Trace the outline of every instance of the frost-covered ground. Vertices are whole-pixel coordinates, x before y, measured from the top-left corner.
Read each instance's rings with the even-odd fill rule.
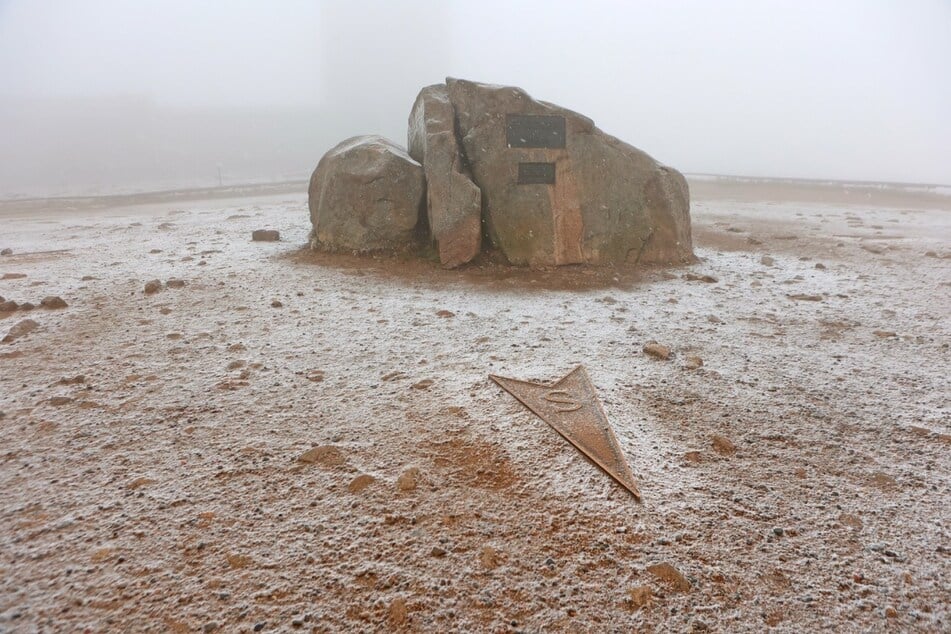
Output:
[[[449,273],[428,263],[316,256],[301,250],[309,228],[303,194],[48,212],[1,210],[0,272],[27,275],[0,281],[0,295],[20,303],[59,294],[68,308],[0,313],[0,337],[23,318],[36,320],[38,329],[0,348],[0,631],[248,631],[254,630],[579,631],[945,631],[950,627],[949,364],[951,336],[951,212],[938,210],[788,203],[699,200],[693,204],[697,265],[671,270],[512,272],[493,265]],[[487,378],[489,373],[542,381],[558,379],[580,362],[587,367],[645,496],[642,505]],[[640,351],[652,339],[672,348],[673,359],[658,361]],[[279,228],[281,243],[251,243],[254,228]],[[144,294],[150,279],[184,279],[185,286]],[[669,563],[685,579],[648,570]],[[700,370],[683,368],[694,354],[704,360]]]

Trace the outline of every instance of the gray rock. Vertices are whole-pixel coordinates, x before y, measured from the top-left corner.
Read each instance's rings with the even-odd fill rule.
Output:
[[[687,183],[679,172],[660,164],[643,152],[597,129],[589,118],[560,107],[535,100],[519,88],[481,84],[451,78],[447,80],[449,98],[455,112],[458,132],[476,185],[481,189],[484,219],[491,242],[512,264],[539,266],[562,264],[675,263],[693,260]]]
[[[423,165],[426,181],[426,207],[431,234],[436,243],[441,264],[449,269],[470,261],[479,254],[481,247],[482,226],[481,217],[481,192],[470,177],[455,130],[455,115],[445,84],[425,87],[417,97],[409,117],[408,138],[408,150],[411,157]]]
[[[8,248],[3,248],[5,249],[0,250],[0,256],[8,256],[13,254],[13,253],[12,249]]]
[[[344,141],[325,154],[311,177],[309,188],[309,206],[312,225],[311,244],[313,248],[362,252],[405,249],[415,243],[424,200],[425,181],[422,167],[401,148],[390,141],[378,136],[360,136]]]
[[[38,328],[39,324],[33,320],[29,319],[25,319],[16,324],[9,330],[7,335],[1,341],[5,343],[10,343],[21,337],[25,336],[37,328]]]
[[[280,241],[280,233],[276,230],[259,229],[252,231],[252,241]]]

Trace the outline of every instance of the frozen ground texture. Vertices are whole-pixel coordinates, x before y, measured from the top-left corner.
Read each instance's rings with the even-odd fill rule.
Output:
[[[2,210],[0,273],[27,274],[0,281],[0,295],[21,303],[59,294],[70,306],[0,316],[0,335],[27,317],[40,327],[0,351],[0,631],[342,631],[815,631],[947,631],[950,626],[949,385],[951,212],[909,202],[901,207],[700,199],[693,204],[697,265],[635,274],[575,271],[515,273],[489,266],[448,273],[428,263],[326,257],[303,252],[309,228],[304,194],[75,210]],[[642,505],[487,378],[489,373],[541,381],[558,379],[580,362],[587,367],[645,496]],[[674,357],[663,362],[641,352],[651,339],[671,347]],[[282,242],[250,243],[255,228],[279,228]],[[186,285],[145,295],[145,282],[175,278]],[[683,368],[694,354],[704,360],[700,370]],[[666,562],[685,577],[654,567]]]

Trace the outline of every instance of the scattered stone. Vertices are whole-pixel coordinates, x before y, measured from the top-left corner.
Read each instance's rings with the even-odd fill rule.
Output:
[[[688,281],[699,281],[707,283],[717,283],[718,279],[716,277],[706,274],[702,275],[698,275],[693,273],[686,273],[683,278]]]
[[[19,306],[15,301],[11,300],[8,300],[0,302],[0,312],[12,312],[17,310]]]
[[[784,529],[781,527],[774,527],[772,530],[773,535],[777,537],[782,537],[785,533]]]
[[[62,396],[54,396],[49,399],[48,402],[51,406],[56,407],[60,407],[72,403],[74,399],[70,397]]]
[[[448,310],[440,310],[436,312],[436,315],[441,318],[450,318],[455,317],[455,313],[452,312]]]
[[[489,570],[495,569],[499,564],[499,553],[492,546],[484,546],[481,550],[479,556],[479,560],[482,567]]]
[[[274,308],[281,308],[283,307],[283,303],[281,301],[277,300],[273,300],[271,303],[271,307]]]
[[[664,562],[652,565],[647,567],[647,571],[671,587],[674,591],[681,592],[687,592],[692,588],[691,583],[673,566],[669,563]]]
[[[669,348],[652,340],[643,347],[643,352],[652,357],[662,360],[667,360],[671,357],[671,352]]]
[[[2,340],[3,343],[9,343],[28,334],[37,328],[40,325],[32,319],[26,319],[19,322],[13,326]]]
[[[57,296],[47,296],[42,299],[40,303],[41,307],[48,309],[62,309],[68,307],[68,305],[61,297]]]
[[[22,279],[27,277],[27,274],[21,273],[4,273],[0,278],[0,280]]]
[[[208,633],[213,632],[219,628],[218,623],[214,622],[209,622],[204,624],[203,628],[203,632]]]
[[[391,627],[400,627],[406,623],[408,615],[406,601],[402,597],[398,597],[391,602],[388,612],[388,621]]]
[[[264,241],[268,242],[279,241],[280,239],[279,231],[273,230],[260,229],[252,231],[252,241]]]
[[[895,338],[899,335],[892,331],[880,330],[874,330],[873,335],[880,338]]]
[[[126,485],[126,488],[130,490],[135,490],[142,487],[147,486],[156,482],[154,479],[142,476],[133,480]]]
[[[405,470],[398,478],[396,482],[396,486],[399,491],[411,491],[417,488],[419,477],[419,469],[416,467],[412,467]]]
[[[309,206],[312,225],[311,246],[316,249],[341,250],[361,252],[404,249],[415,244],[425,191],[425,180],[422,166],[411,158],[402,148],[381,136],[360,136],[346,140],[324,154],[311,178],[309,188]]]
[[[891,606],[887,606],[884,611],[885,617],[890,619],[897,618],[899,615],[897,609]]]
[[[688,356],[685,360],[684,368],[688,370],[694,370],[698,369],[704,365],[703,359],[698,356]]]
[[[629,590],[629,603],[632,609],[637,610],[651,605],[652,601],[652,591],[650,587],[646,585],[642,585]]]
[[[426,390],[434,384],[434,380],[430,379],[425,379],[416,383],[411,386],[412,389],[422,390]]]
[[[325,466],[337,466],[345,463],[345,455],[338,447],[330,445],[324,445],[311,448],[298,457],[298,461],[311,464],[315,463]]]
[[[426,182],[426,206],[430,230],[443,267],[453,268],[468,262],[478,255],[481,247],[482,227],[482,201],[480,188],[472,181],[455,129],[455,114],[445,83],[424,88],[417,97],[409,117],[408,154],[423,166]]]
[[[30,311],[36,309],[35,305],[30,302],[24,302],[24,303],[20,305],[19,309],[23,311]]]
[[[348,491],[351,493],[357,493],[361,492],[371,485],[371,484],[377,480],[374,477],[367,474],[362,474],[355,477],[348,485]]]
[[[185,280],[174,278],[166,281],[166,287],[170,289],[178,289],[183,288],[186,284]]]
[[[930,250],[924,253],[925,257],[937,258],[938,254],[934,251]]]
[[[444,557],[447,553],[446,549],[441,547],[437,546],[433,547],[430,553],[432,557],[440,558]]]
[[[847,514],[843,513],[838,518],[840,523],[846,526],[856,529],[860,529],[863,527],[863,523],[859,517],[855,515],[851,514]]]
[[[732,455],[736,453],[737,449],[734,443],[725,436],[714,434],[712,437],[712,445],[715,451],[723,455]]]
[[[162,289],[162,285],[161,280],[155,279],[147,282],[144,287],[144,293],[149,294],[153,294],[158,292]]]
[[[816,263],[814,268],[818,270],[824,270],[827,268],[824,264],[820,262],[821,263]]]
[[[790,299],[802,301],[809,301],[818,302],[823,300],[823,297],[821,295],[813,294],[791,294],[786,296],[790,298]]]
[[[698,451],[689,451],[684,454],[684,459],[688,462],[695,464],[699,464],[703,459],[702,453]]]
[[[229,554],[226,558],[230,567],[234,569],[240,569],[245,568],[253,564],[253,560],[250,556],[238,554]]]
[[[11,248],[5,248],[1,250],[0,251],[0,256],[8,256],[13,254],[13,252]]]
[[[764,255],[760,259],[760,263],[765,266],[770,266],[770,267],[775,265],[775,260],[772,256]]]

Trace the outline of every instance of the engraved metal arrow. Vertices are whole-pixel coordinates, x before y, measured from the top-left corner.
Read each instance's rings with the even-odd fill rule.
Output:
[[[488,375],[491,379],[552,427],[579,450],[629,491],[640,501],[641,497],[635,479],[619,445],[613,430],[609,424],[593,385],[584,367],[579,365],[574,370],[551,386],[493,375]]]

